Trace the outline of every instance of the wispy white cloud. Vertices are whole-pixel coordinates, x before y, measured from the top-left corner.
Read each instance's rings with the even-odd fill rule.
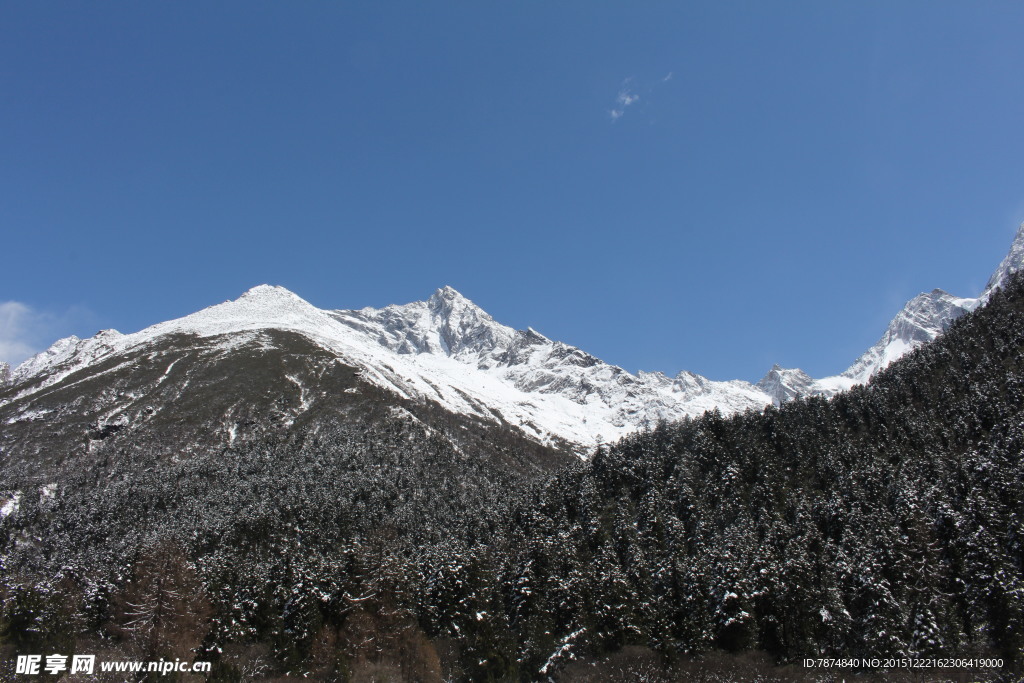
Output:
[[[619,92],[616,99],[616,106],[609,111],[612,122],[616,121],[624,115],[626,108],[639,101],[640,96],[633,91],[627,86],[632,79],[627,79],[622,88]]]
[[[622,90],[618,96],[617,101],[623,108],[631,105],[640,99],[639,95],[632,93],[627,90]]]
[[[9,363],[14,366],[42,350],[59,337],[69,335],[69,331],[94,322],[96,317],[88,310],[78,307],[72,308],[60,315],[37,310],[23,303],[15,301],[0,302],[0,361]]]
[[[623,81],[615,98],[615,105],[608,112],[611,121],[616,122],[624,116],[628,108],[634,105],[641,100],[641,92],[646,99],[659,86],[672,80],[674,72],[668,72],[665,76],[653,82],[653,85],[644,86],[636,83],[632,76]]]

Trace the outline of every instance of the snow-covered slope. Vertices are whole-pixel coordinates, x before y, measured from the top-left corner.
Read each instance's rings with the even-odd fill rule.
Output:
[[[824,384],[822,393],[833,393],[828,386],[829,381],[834,385],[865,383],[877,372],[908,352],[934,339],[947,330],[952,321],[986,303],[992,293],[1002,286],[1008,276],[1024,267],[1024,222],[1018,228],[1010,250],[991,277],[984,291],[976,298],[956,297],[940,289],[920,294],[909,302],[892,321],[881,339],[861,356],[839,376],[817,381]]]
[[[815,380],[799,369],[783,369],[776,365],[757,385],[771,396],[776,405],[799,396],[823,395],[831,396],[859,384],[867,383],[875,374],[912,350],[936,338],[947,329],[952,321],[980,305],[981,299],[955,297],[939,289],[920,294],[906,304],[890,323],[882,337],[841,374]]]
[[[633,375],[566,344],[551,341],[533,330],[518,331],[502,325],[451,287],[440,289],[426,301],[378,309],[324,311],[283,288],[261,285],[235,299],[127,336],[109,329],[90,339],[66,338],[24,363],[13,372],[14,393],[7,401],[20,400],[69,378],[72,374],[180,334],[218,339],[224,353],[253,339],[263,329],[297,332],[335,355],[339,362],[358,368],[363,379],[407,399],[436,402],[448,411],[516,425],[541,443],[571,442],[585,449],[661,419],[676,419],[717,407],[725,412],[763,407],[770,399],[747,382],[714,382],[687,372],[671,379],[657,372]]]
[[[910,301],[891,322],[882,338],[841,374],[855,383],[865,383],[877,372],[908,352],[934,339],[946,330],[952,321],[977,307],[979,299],[955,297],[939,289],[920,294]]]
[[[467,367],[476,376],[487,376],[525,395],[554,400],[566,410],[582,419],[586,426],[576,433],[586,433],[590,440],[605,440],[659,420],[700,414],[716,407],[728,413],[764,406],[769,401],[762,391],[743,381],[715,382],[686,371],[672,379],[660,373],[641,373],[634,375],[567,344],[550,340],[532,329],[518,331],[496,322],[492,317],[449,286],[439,290],[427,301],[386,307],[332,312],[335,319],[417,364],[443,372],[451,360]]]

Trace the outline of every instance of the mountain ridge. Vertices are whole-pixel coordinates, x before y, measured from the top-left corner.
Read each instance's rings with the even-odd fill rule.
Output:
[[[771,394],[773,402],[777,405],[798,395],[818,395],[829,396],[867,382],[877,373],[902,356],[941,335],[954,320],[986,303],[995,291],[1002,287],[1010,275],[1024,268],[1024,221],[1017,229],[1009,251],[989,279],[984,290],[976,297],[958,297],[937,288],[920,294],[908,301],[892,320],[879,340],[862,354],[843,373],[807,382],[796,378],[804,372],[797,369],[774,368],[757,384]],[[788,384],[800,384],[800,392],[795,392]],[[784,375],[789,378],[786,382],[779,378]]]
[[[19,414],[31,414],[31,396],[97,363],[142,348],[170,335],[189,335],[206,339],[218,338],[216,349],[224,353],[252,341],[265,329],[299,333],[346,365],[358,368],[364,379],[404,400],[431,401],[454,413],[516,425],[542,445],[568,445],[583,456],[594,446],[665,420],[676,420],[714,409],[728,415],[812,395],[830,396],[864,382],[897,358],[940,335],[953,320],[983,304],[1009,275],[1024,266],[1024,223],[1007,254],[978,298],[959,298],[938,289],[916,296],[896,315],[881,338],[840,375],[816,379],[797,369],[774,366],[756,385],[742,380],[715,381],[685,370],[672,377],[659,372],[629,372],[573,346],[550,339],[531,328],[520,331],[502,324],[451,286],[440,287],[427,300],[358,309],[320,309],[283,287],[259,284],[235,299],[129,334],[107,329],[88,339],[66,337],[12,370],[0,367],[0,380],[7,376],[8,395],[0,404],[25,403]]]

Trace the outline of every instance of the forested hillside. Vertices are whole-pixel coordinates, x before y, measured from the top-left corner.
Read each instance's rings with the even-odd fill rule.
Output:
[[[1024,371],[1024,279],[1016,277],[983,308],[957,321],[943,337],[892,365],[871,383],[830,399],[810,398],[726,419],[715,413],[637,434],[545,479],[477,457],[437,430],[397,416],[358,423],[317,424],[176,459],[128,445],[85,468],[64,467],[60,481],[10,494],[0,526],[4,658],[15,652],[107,652],[123,658],[195,658],[215,661],[213,680],[479,680],[610,679],[692,680],[710,652],[759,652],[761,666],[793,664],[805,657],[985,656],[1004,659],[1003,676],[1020,670],[1024,633]],[[975,670],[972,680],[996,674]]]
[[[571,633],[574,652],[613,650],[627,643],[646,644],[666,652],[761,649],[786,662],[817,655],[850,657],[996,655],[1019,667],[1024,637],[1024,457],[1024,281],[1018,278],[983,310],[956,323],[946,336],[890,367],[870,384],[830,399],[812,398],[726,420],[714,414],[640,434],[596,455],[587,467],[559,476],[515,517],[512,534],[516,557],[506,582],[513,587],[510,611],[536,667]]]

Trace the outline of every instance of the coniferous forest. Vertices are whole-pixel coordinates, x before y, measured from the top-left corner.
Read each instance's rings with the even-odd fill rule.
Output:
[[[1016,276],[985,307],[956,321],[943,337],[896,362],[869,384],[829,399],[810,398],[727,418],[716,413],[644,431],[552,472],[505,468],[399,416],[362,423],[341,422],[175,459],[137,444],[65,475],[53,490],[20,499],[17,511],[0,519],[0,630],[5,661],[12,652],[94,652],[139,659],[199,659],[214,662],[210,680],[840,680],[840,673],[803,668],[804,658],[989,658],[1002,660],[1002,668],[844,671],[846,680],[1016,680],[1024,660],[1024,280]]]

